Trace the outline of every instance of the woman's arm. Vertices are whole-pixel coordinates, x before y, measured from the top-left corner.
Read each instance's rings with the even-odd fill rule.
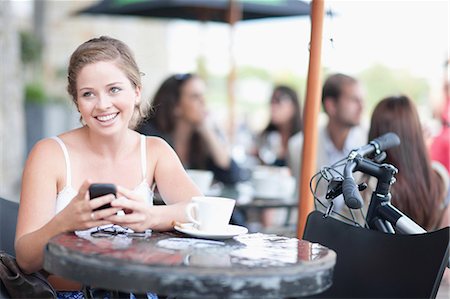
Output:
[[[188,176],[174,151],[163,139],[156,137],[149,137],[147,140],[150,164],[154,165],[154,171],[153,176],[160,193],[167,205],[165,206],[151,206],[132,192],[119,186],[117,191],[126,197],[117,199],[112,202],[112,206],[124,209],[132,212],[122,216],[113,216],[108,218],[111,222],[129,227],[136,231],[142,231],[149,228],[162,231],[172,229],[174,221],[183,222],[187,221],[185,214],[185,208],[193,196],[202,196],[201,192]]]
[[[228,168],[229,169],[223,169],[214,164],[213,160],[208,159],[207,164],[207,168],[211,170],[214,174],[214,178],[221,182],[225,184],[233,184],[237,183],[242,180],[242,177],[246,175],[242,173],[244,172],[243,171],[232,158],[230,161],[230,164]]]
[[[230,167],[231,159],[229,151],[228,146],[222,142],[221,142],[219,138],[210,125],[203,123],[198,129],[199,134],[202,136],[205,141],[214,164],[223,169],[227,169]]]
[[[59,147],[54,141],[48,139],[39,142],[30,153],[23,172],[21,196],[17,226],[15,246],[17,262],[24,272],[29,273],[41,270],[43,262],[43,250],[49,239],[60,233],[109,223],[103,220],[95,221],[90,220],[91,206],[95,207],[102,202],[110,202],[112,198],[106,199],[104,198],[91,202],[86,198],[89,182],[85,182],[81,188],[79,193],[66,208],[55,216],[55,212],[58,177],[65,172],[65,164],[63,155]]]
[[[30,273],[41,269],[43,261],[43,249],[48,240],[53,236],[64,231],[63,225],[58,218],[53,218],[55,213],[56,193],[58,166],[60,164],[64,165],[64,160],[61,159],[61,155],[51,140],[45,140],[36,144],[28,158],[23,172],[20,204],[17,225],[15,246],[17,262],[23,271]],[[48,157],[54,157],[50,160]]]

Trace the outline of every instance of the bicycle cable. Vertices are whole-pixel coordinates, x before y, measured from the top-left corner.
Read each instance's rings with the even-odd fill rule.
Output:
[[[334,163],[330,166],[321,167],[320,171],[314,174],[310,181],[310,190],[313,195],[314,201],[314,208],[318,211],[318,203],[322,208],[326,209],[329,214],[333,214],[340,217],[345,220],[357,226],[361,226],[361,224],[357,222],[357,218],[351,209],[347,208],[349,210],[351,217],[346,216],[339,212],[333,210],[333,199],[331,199],[329,204],[324,203],[322,199],[317,195],[318,187],[323,179],[328,183],[335,178],[343,178],[343,173],[336,169],[337,168],[345,165],[347,158],[344,158]],[[362,218],[365,220],[364,212],[359,208]],[[314,180],[317,180],[315,185],[313,189],[313,184]],[[367,223],[364,224],[367,225]]]

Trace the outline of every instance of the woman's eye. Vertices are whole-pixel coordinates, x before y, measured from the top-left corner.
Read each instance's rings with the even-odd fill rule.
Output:
[[[117,87],[113,87],[109,90],[113,93],[118,93],[121,89]]]
[[[94,94],[91,92],[85,92],[81,95],[84,97],[90,97]]]

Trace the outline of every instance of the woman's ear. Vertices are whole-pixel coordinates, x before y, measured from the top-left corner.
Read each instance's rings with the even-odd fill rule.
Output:
[[[135,104],[137,107],[140,103],[141,99],[141,88],[140,86],[136,86],[135,91]]]

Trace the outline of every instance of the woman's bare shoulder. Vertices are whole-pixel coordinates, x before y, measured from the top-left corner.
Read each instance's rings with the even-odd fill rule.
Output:
[[[147,136],[146,139],[147,151],[147,155],[149,159],[155,163],[161,160],[167,161],[178,160],[177,156],[173,148],[162,138],[154,136]]]
[[[29,159],[35,157],[44,158],[48,157],[48,158],[52,157],[60,151],[61,151],[61,147],[58,145],[57,141],[53,138],[49,137],[41,140],[36,143],[31,150],[29,155]]]
[[[65,165],[64,159],[64,154],[62,149],[55,138],[51,137],[48,137],[37,142],[33,147],[28,156],[27,165],[31,164],[34,165],[45,165],[49,168],[59,168]],[[74,138],[72,136],[79,134],[77,129],[62,134],[57,136],[64,144]]]
[[[28,174],[38,173],[44,177],[49,179],[59,177],[64,173],[65,161],[63,152],[57,141],[52,138],[46,138],[37,142],[33,147],[29,154],[25,165],[24,172],[24,176]]]
[[[163,138],[155,136],[146,136],[147,148],[153,150],[168,150],[172,148],[170,146]]]

